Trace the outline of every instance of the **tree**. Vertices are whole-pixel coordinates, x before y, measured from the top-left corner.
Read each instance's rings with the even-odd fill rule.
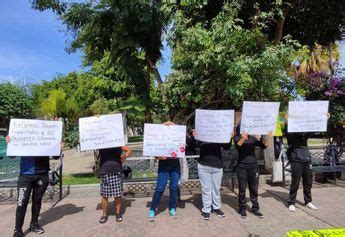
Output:
[[[172,39],[175,46],[173,54],[172,66],[174,71],[170,76],[166,84],[170,106],[170,114],[176,120],[186,117],[190,118],[190,114],[195,108],[220,106],[239,109],[243,100],[274,101],[284,101],[289,98],[293,87],[291,80],[286,72],[296,55],[299,45],[294,41],[287,39],[277,45],[270,42],[260,28],[246,29],[241,26],[241,20],[237,18],[238,14],[238,8],[236,4],[226,4],[221,12],[214,18],[209,26],[199,23],[193,26],[189,26],[190,20],[181,14],[175,19],[174,35],[179,36]]]
[[[63,22],[73,34],[74,38],[70,45],[69,50],[73,51],[77,49],[82,49],[85,55],[85,64],[90,65],[96,61],[100,61],[108,54],[112,65],[117,67],[131,79],[134,86],[140,89],[142,99],[146,102],[146,116],[148,121],[152,120],[150,104],[151,74],[152,72],[165,100],[165,93],[162,80],[157,68],[157,63],[161,57],[162,40],[162,36],[164,29],[167,24],[167,19],[162,10],[162,5],[161,1],[138,1],[134,3],[130,1],[122,0],[106,0],[98,2],[80,3],[76,3],[68,4],[57,1],[43,1],[37,0],[32,2],[33,8],[40,10],[52,9],[56,11],[60,16]]]
[[[95,116],[95,114],[97,115],[108,114],[110,111],[109,107],[109,103],[105,98],[101,98],[95,101],[91,104],[90,109]]]
[[[21,89],[15,85],[8,83],[0,84],[0,119],[4,119],[7,125],[11,117],[22,118],[29,118],[32,116],[33,102],[32,98]]]

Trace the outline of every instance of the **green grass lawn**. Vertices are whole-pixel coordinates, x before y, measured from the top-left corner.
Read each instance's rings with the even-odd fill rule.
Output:
[[[138,142],[142,142],[143,140],[143,136],[135,136],[131,137],[128,137],[128,141],[129,143]]]
[[[84,173],[80,174],[74,174],[64,175],[63,178],[63,185],[73,185],[92,184],[97,184],[101,181],[92,173]],[[149,170],[143,171],[138,171],[134,170],[132,174],[132,178],[152,178],[156,177],[156,174],[153,172]]]
[[[89,184],[97,184],[99,183],[99,179],[92,173],[84,173],[82,174],[74,174],[64,175],[63,178],[63,185],[72,185]]]

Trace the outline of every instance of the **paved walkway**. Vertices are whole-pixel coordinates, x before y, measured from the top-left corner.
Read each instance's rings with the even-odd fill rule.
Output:
[[[94,164],[94,158],[93,153],[92,151],[84,152],[77,151],[76,149],[66,149],[68,150],[64,150],[63,171],[64,174],[73,174],[88,173],[92,172],[92,168]],[[132,143],[128,145],[134,150],[142,150],[142,143]]]
[[[71,187],[71,193],[53,208],[49,209],[49,204],[44,202],[40,221],[46,230],[45,236],[53,237],[58,236],[126,236],[134,237],[149,236],[171,236],[175,237],[184,236],[225,236],[244,237],[249,236],[276,237],[283,236],[286,231],[300,229],[345,228],[345,210],[344,205],[345,187],[321,187],[313,189],[314,204],[318,206],[321,210],[313,211],[307,209],[298,202],[296,213],[290,213],[287,209],[285,200],[287,200],[287,190],[280,187],[273,187],[265,184],[260,186],[260,194],[259,201],[261,205],[261,209],[265,216],[264,219],[259,219],[249,213],[247,220],[241,220],[236,212],[237,198],[235,193],[223,193],[222,198],[223,204],[222,209],[227,215],[223,220],[212,214],[211,220],[207,222],[201,219],[200,215],[201,199],[200,194],[184,195],[177,211],[178,219],[170,219],[167,212],[167,197],[163,198],[155,223],[149,223],[147,219],[147,213],[151,198],[125,198],[123,207],[124,219],[122,223],[115,223],[113,204],[111,208],[110,219],[105,225],[98,224],[98,219],[101,213],[97,186]],[[11,236],[14,224],[15,205],[0,205],[0,236]],[[28,210],[25,228],[29,225],[30,209]],[[299,190],[298,200],[302,200],[302,190]],[[31,233],[26,236],[36,236]]]

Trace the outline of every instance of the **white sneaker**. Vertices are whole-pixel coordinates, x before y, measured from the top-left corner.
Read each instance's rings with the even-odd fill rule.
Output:
[[[306,206],[311,209],[314,210],[318,210],[318,208],[310,202],[306,205]]]
[[[294,212],[296,211],[295,205],[289,205],[289,211]]]

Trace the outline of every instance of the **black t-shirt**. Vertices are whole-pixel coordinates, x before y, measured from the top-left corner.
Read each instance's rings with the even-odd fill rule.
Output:
[[[311,160],[311,155],[308,148],[308,140],[312,135],[313,137],[314,133],[288,133],[287,130],[287,126],[285,126],[285,128],[283,132],[287,139],[288,145],[287,154],[290,161],[301,162],[310,162]]]
[[[170,157],[165,160],[159,160],[158,171],[159,172],[170,172],[174,171],[178,172],[180,171],[180,167],[179,158],[174,158]]]
[[[109,148],[101,149],[99,150],[100,160],[100,174],[111,174],[118,173],[122,171],[122,164],[121,160],[122,148],[120,147],[116,147],[114,148]]]
[[[222,148],[226,150],[230,149],[231,145],[231,140],[230,143],[226,143],[222,144],[220,143],[216,143],[198,142],[198,143],[200,150],[200,157],[198,161],[201,165],[213,167],[218,168],[223,168],[223,164],[221,148]]]
[[[263,149],[265,149],[268,147],[262,142],[261,138],[259,141],[256,137],[249,135],[248,134],[248,139],[240,146],[238,146],[238,142],[240,141],[241,137],[241,135],[237,135],[234,139],[235,145],[238,150],[239,154],[238,161],[238,166],[241,168],[253,168],[257,167],[257,160],[255,156],[255,147],[257,146]]]

